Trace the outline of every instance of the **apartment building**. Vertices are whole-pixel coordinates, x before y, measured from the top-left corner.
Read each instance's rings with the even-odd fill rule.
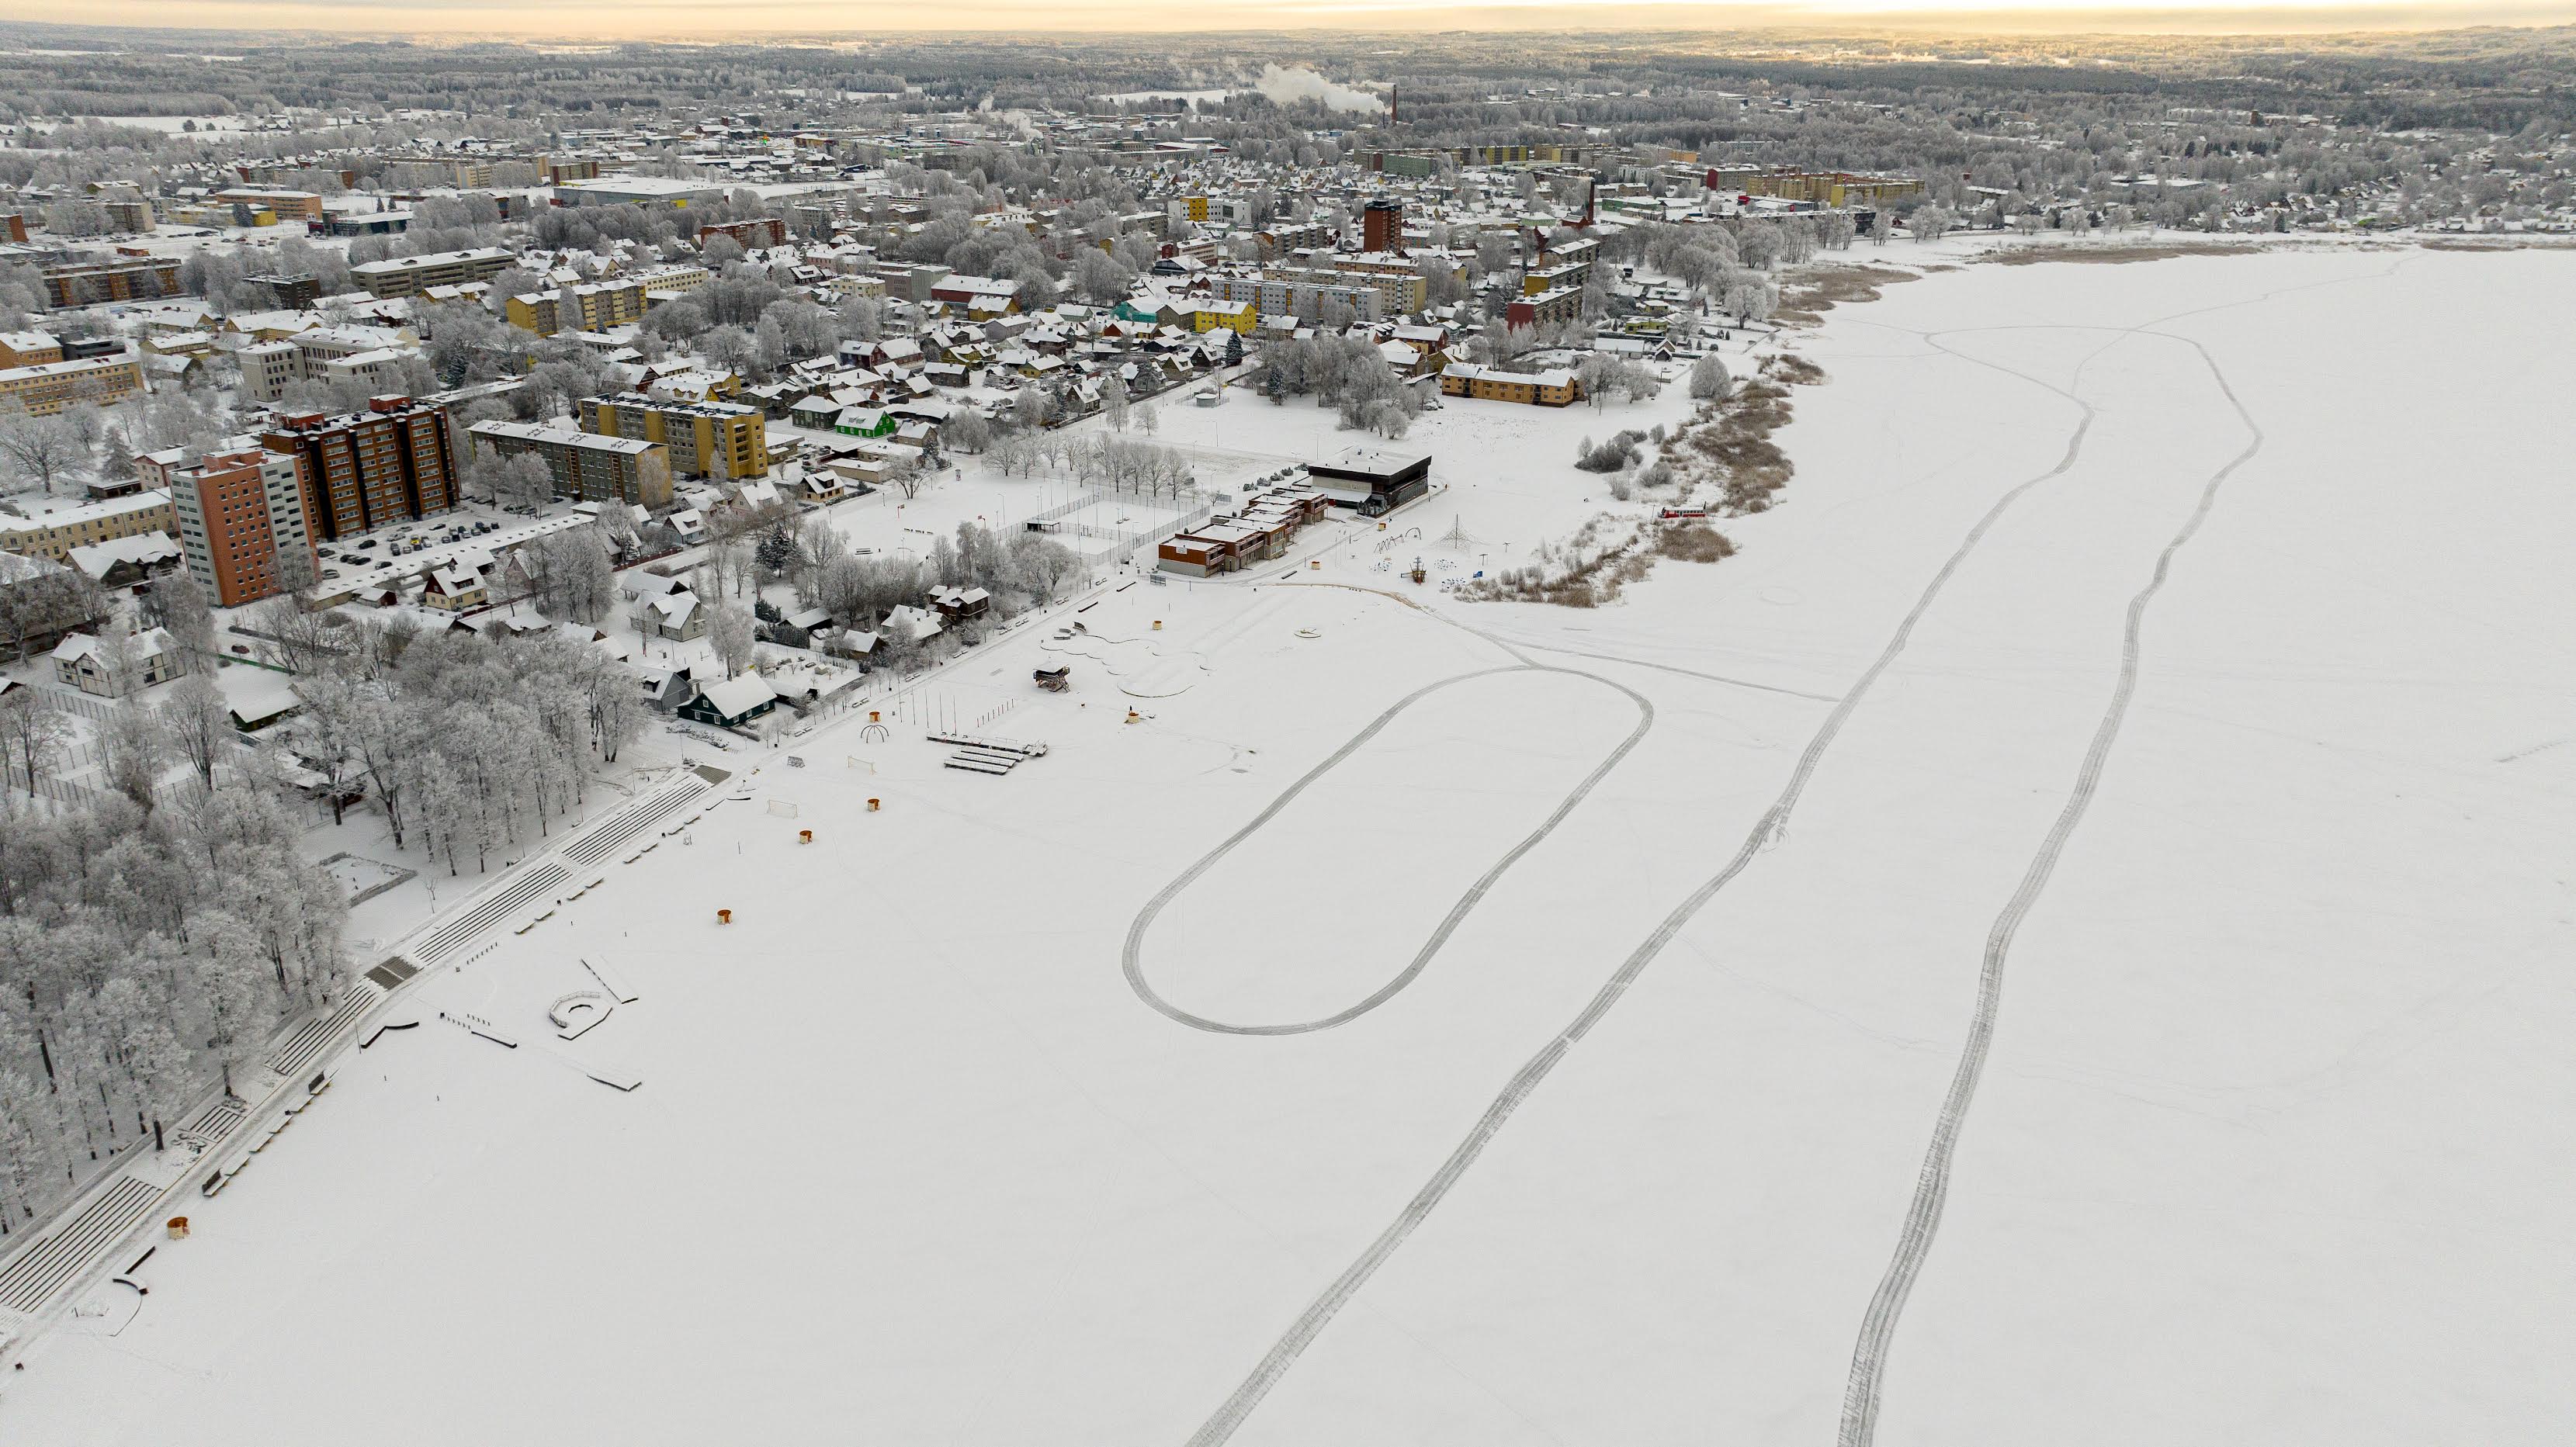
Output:
[[[488,247],[355,264],[350,268],[352,280],[376,297],[412,296],[429,286],[456,285],[486,280],[510,266],[517,258],[508,248]]]
[[[240,375],[242,393],[246,399],[263,403],[276,401],[288,386],[303,379],[302,354],[290,341],[280,340],[247,346],[234,354]]]
[[[1403,250],[1403,232],[1404,210],[1401,203],[1390,199],[1376,199],[1368,202],[1363,209],[1363,250],[1372,253],[1394,253]]]
[[[181,294],[180,262],[177,258],[132,257],[43,268],[41,273],[48,309],[62,309],[117,302],[156,299]]]
[[[1386,315],[1384,297],[1373,276],[1355,273],[1348,280],[1333,280],[1339,273],[1283,272],[1270,275],[1220,276],[1211,281],[1212,296],[1219,302],[1250,302],[1263,323],[1286,317],[1307,322],[1319,320],[1328,304],[1348,307],[1362,322],[1376,322]]]
[[[213,199],[218,202],[248,206],[256,210],[266,210],[280,217],[310,222],[324,220],[322,196],[314,192],[260,187],[236,187],[217,192]]]
[[[552,477],[556,496],[588,501],[621,501],[659,511],[673,500],[669,449],[646,438],[611,436],[541,424],[487,420],[468,429],[474,443],[505,458],[530,452],[543,461]]]
[[[1877,205],[1895,199],[1920,193],[1925,189],[1921,180],[1905,177],[1868,176],[1845,172],[1810,172],[1787,170],[1754,173],[1737,182],[1743,194],[1799,201],[1830,208],[1858,205]]]
[[[280,592],[282,562],[300,556],[305,577],[314,577],[319,566],[306,510],[304,481],[296,454],[251,447],[223,452],[164,470],[176,514],[183,564],[220,607],[239,607]]]
[[[668,451],[668,467],[674,475],[704,475],[738,480],[765,476],[769,469],[764,414],[757,407],[727,402],[683,402],[638,395],[598,396],[579,403],[582,430],[607,437],[637,438],[662,444]]]
[[[1274,222],[1271,228],[1255,233],[1262,260],[1266,262],[1305,249],[1330,247],[1334,234],[1328,226],[1320,222],[1297,224]]]
[[[1522,297],[1509,303],[1505,312],[1506,326],[1513,328],[1530,328],[1577,320],[1581,317],[1582,293],[1579,288],[1566,287]]]
[[[445,408],[396,394],[372,398],[368,411],[330,418],[318,413],[289,416],[260,439],[265,448],[297,457],[303,473],[307,519],[316,540],[330,541],[400,521],[446,511],[455,506],[457,466],[450,443]]]
[[[319,279],[310,273],[287,274],[269,273],[246,277],[247,281],[267,287],[276,298],[276,303],[281,309],[300,310],[314,306],[320,299]]]
[[[242,395],[252,401],[275,402],[293,383],[317,380],[339,381],[353,379],[384,392],[403,389],[403,363],[415,354],[409,330],[350,325],[314,328],[272,341],[256,343],[233,354],[240,375]]]
[[[1517,373],[1463,363],[1452,363],[1441,373],[1441,389],[1444,395],[1562,408],[1581,398],[1579,380],[1571,370],[1555,369],[1531,373]]]
[[[63,562],[73,548],[154,532],[168,532],[176,526],[170,495],[157,491],[146,491],[123,497],[93,503],[50,506],[34,501],[12,504],[31,510],[20,514],[0,513],[0,551]]]
[[[146,390],[139,356],[129,353],[0,369],[0,409],[22,408],[37,415],[54,413],[75,402],[92,402],[104,405],[142,394]]]
[[[51,333],[38,330],[0,332],[0,368],[15,368],[64,361],[61,341]]]
[[[1579,291],[1589,277],[1591,268],[1587,263],[1566,263],[1532,269],[1524,273],[1522,289],[1523,296],[1534,296],[1553,291],[1570,289]]]
[[[712,274],[704,267],[683,263],[676,263],[636,272],[623,279],[641,288],[646,309],[668,300],[689,295],[704,288],[712,279]]]
[[[528,293],[505,300],[505,319],[512,325],[540,336],[552,336],[567,330],[599,332],[640,321],[649,305],[643,284],[630,280],[586,284],[558,291]]]
[[[765,249],[785,245],[787,238],[786,222],[776,217],[764,217],[732,222],[703,224],[699,227],[697,239],[702,249],[711,237],[721,235],[729,237],[747,250]]]

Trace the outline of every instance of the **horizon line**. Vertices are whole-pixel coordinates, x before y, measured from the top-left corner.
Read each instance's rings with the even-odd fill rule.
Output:
[[[999,34],[1093,39],[1191,34],[1212,39],[1282,35],[1468,35],[1545,31],[1564,35],[1878,37],[2318,38],[2566,28],[2576,24],[2576,0],[2479,0],[2467,6],[2427,0],[2410,3],[2339,3],[2335,0],[2255,0],[2243,5],[2125,3],[2095,8],[2053,0],[2011,0],[1959,7],[1853,0],[1852,4],[1706,0],[1480,0],[1456,6],[1340,0],[1253,0],[1219,22],[1161,5],[1099,4],[1093,22],[1065,24],[1066,7],[1025,1],[981,7],[974,21],[960,25],[957,9],[909,2],[870,7],[863,22],[817,25],[814,5],[755,3],[729,9],[722,33],[710,34],[696,0],[583,0],[572,7],[494,3],[490,0],[420,0],[381,6],[335,0],[161,0],[144,8],[175,12],[167,20],[75,23],[24,16],[29,0],[0,0],[0,25],[56,32],[143,33],[518,44],[545,43],[612,49],[629,44],[866,43],[881,36],[987,38]],[[619,16],[624,34],[583,33],[584,17]],[[313,23],[328,8],[338,23]]]

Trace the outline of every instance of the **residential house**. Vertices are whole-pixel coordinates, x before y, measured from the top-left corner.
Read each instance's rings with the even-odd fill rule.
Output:
[[[116,646],[88,633],[73,633],[63,638],[50,655],[59,681],[94,695],[113,698],[175,679],[188,671],[187,653],[166,629],[156,628],[124,638],[122,659]]]

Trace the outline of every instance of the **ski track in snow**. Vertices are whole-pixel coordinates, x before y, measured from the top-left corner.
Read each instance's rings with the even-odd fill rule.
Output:
[[[1391,1223],[1291,1325],[1246,1378],[1189,1439],[1190,1447],[1215,1447],[1229,1440],[1303,1351],[1388,1258],[1408,1239],[1476,1160],[1514,1111],[1606,1013],[1690,920],[1766,848],[1781,839],[1798,798],[1837,735],[1876,682],[1896,661],[1944,588],[1998,520],[2026,493],[2072,469],[2095,419],[2095,408],[2070,390],[2036,382],[2074,403],[2081,416],[2058,463],[2007,490],[1979,519],[1931,579],[1877,656],[1835,706],[1800,756],[1783,791],[1766,810],[1728,864],[1684,899],[1611,975],[1576,1017],[1510,1078],[1467,1135]]]
[[[2136,691],[2145,614],[2170,575],[2173,560],[2201,529],[2227,480],[2262,450],[2266,436],[2204,343],[2153,330],[2189,315],[2267,302],[2279,295],[2366,278],[2339,278],[2260,294],[2244,302],[2194,309],[2125,330],[2086,361],[2135,336],[2174,341],[2194,351],[2250,436],[2246,447],[2208,477],[2192,511],[2158,554],[2148,580],[2127,605],[2116,683],[2060,812],[1990,930],[1982,958],[1975,1009],[1949,1090],[1944,1097],[1894,1253],[1865,1313],[1848,1376],[1837,1447],[1872,1447],[1881,1403],[1887,1352],[1904,1306],[1932,1246],[1946,1201],[1958,1140],[1991,1050],[2011,943],[2045,889],[2070,838],[2088,811]],[[1997,327],[1972,330],[2104,330],[2080,327]],[[1939,348],[1939,334],[1924,334],[1925,341]]]
[[[1632,689],[1578,670],[1521,662],[1456,675],[1419,688],[1385,710],[1328,757],[1289,786],[1249,822],[1194,863],[1147,902],[1132,922],[1122,949],[1122,967],[1131,989],[1150,1007],[1181,1024],[1212,1033],[1257,1036],[1301,1034],[1336,1027],[1374,1010],[1415,981],[1500,877],[1549,835],[1646,736],[1656,717],[1652,703]],[[1349,1007],[1312,1021],[1270,1024],[1240,1024],[1217,1021],[1185,1010],[1162,997],[1145,975],[1140,957],[1145,936],[1162,910],[1231,851],[1269,823],[1302,794],[1423,698],[1469,680],[1519,673],[1546,673],[1585,679],[1619,691],[1639,708],[1635,728],[1559,803],[1555,810],[1468,888],[1408,962],[1389,982]]]
[[[1682,901],[1615,971],[1575,1018],[1510,1078],[1467,1135],[1389,1225],[1297,1318],[1238,1387],[1189,1439],[1189,1447],[1216,1447],[1229,1441],[1306,1348],[1442,1201],[1516,1110],[1702,908],[1766,849],[1786,840],[1788,821],[1802,792],[1842,727],[1906,648],[1916,627],[1998,520],[2029,492],[2073,469],[2098,413],[2076,390],[2090,363],[2126,339],[2146,335],[2179,342],[2198,352],[2255,441],[2209,480],[2189,521],[2164,547],[2150,584],[2131,602],[2120,687],[2067,808],[2006,914],[2014,928],[2037,898],[2055,858],[2089,801],[2134,686],[2139,622],[2178,552],[2205,519],[2225,478],[2260,450],[2262,435],[2203,345],[2153,329],[2192,315],[2266,302],[2284,293],[2368,278],[2337,278],[2168,315],[2128,328],[2096,326],[1963,328],[1918,335],[1938,353],[1999,371],[2067,399],[2080,413],[2062,456],[2052,467],[2011,487],[1988,508],[1935,573],[1874,660],[1846,691],[1803,750],[1785,786],[1729,862]],[[1884,1348],[1932,1239],[1957,1135],[1984,1060],[2000,998],[2002,954],[1990,947],[1977,1019],[1918,1186],[1915,1210],[1865,1325],[1847,1391],[1842,1447],[1866,1447],[1874,1430]],[[1940,336],[2006,330],[2062,330],[2113,333],[2109,340],[2079,361],[2065,388],[1942,345]],[[1451,618],[1459,626],[1525,658],[1506,642]]]

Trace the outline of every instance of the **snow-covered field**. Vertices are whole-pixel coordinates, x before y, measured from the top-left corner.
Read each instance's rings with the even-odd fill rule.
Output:
[[[1887,1339],[1876,1440],[1903,1444],[2553,1442],[2576,1434],[2570,994],[2576,639],[2566,620],[2569,257],[2354,251],[1958,270],[1834,312],[1805,348],[1831,380],[1798,392],[1787,506],[1725,526],[1743,552],[1716,567],[1669,563],[1601,611],[1457,605],[1375,569],[1374,534],[1227,585],[1110,585],[1072,656],[1031,626],[953,666],[871,740],[861,715],[735,768],[697,822],[608,856],[597,889],[393,1007],[426,1022],[348,1058],[335,1089],[149,1264],[143,1309],[59,1326],[4,1386],[0,1438],[33,1443],[708,1442],[1431,1444],[1834,1442],[1862,1328],[1904,1239],[1929,1248]],[[1595,508],[1558,432],[1620,423],[1452,406],[1414,438],[1476,462],[1497,537]],[[918,721],[941,692],[1014,703],[984,731],[1052,746],[1003,778],[950,770]],[[1981,996],[1995,1028],[1959,1127],[1937,1234],[1904,1228]],[[641,995],[571,1043],[544,1022],[589,956]],[[1240,397],[1180,422],[1285,428],[1294,412]],[[2136,625],[2135,685],[2119,711],[2131,605],[2208,498]],[[1109,668],[1198,670],[1186,692],[1134,698]],[[1444,462],[1452,490],[1396,520],[1438,532],[1470,479]],[[510,1051],[440,1022],[470,1011],[524,1042]],[[1071,656],[1071,694],[1033,693],[1028,669]],[[593,1082],[571,1060],[642,1075],[631,1096]],[[1478,453],[1479,423],[1550,430]]]

